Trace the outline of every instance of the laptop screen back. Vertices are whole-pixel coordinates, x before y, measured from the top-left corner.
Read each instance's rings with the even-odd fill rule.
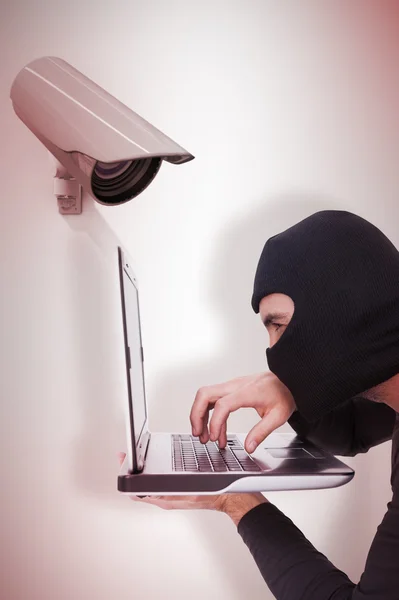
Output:
[[[121,288],[122,311],[124,326],[125,345],[129,400],[129,435],[132,446],[133,462],[137,462],[142,434],[146,431],[147,416],[143,364],[143,356],[140,324],[138,290],[135,284],[134,274],[126,261],[126,257],[120,249],[120,259],[119,268]]]

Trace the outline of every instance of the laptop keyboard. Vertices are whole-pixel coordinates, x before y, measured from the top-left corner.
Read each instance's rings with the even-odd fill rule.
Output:
[[[261,471],[261,469],[257,464],[245,450],[236,435],[227,437],[227,448],[221,449],[216,442],[201,443],[198,437],[187,435],[176,434],[172,436],[172,447],[173,467],[174,471],[207,472],[246,471]]]

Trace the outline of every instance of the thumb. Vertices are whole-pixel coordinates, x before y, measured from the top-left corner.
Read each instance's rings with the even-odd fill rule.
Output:
[[[119,452],[118,455],[119,464],[122,465],[123,462],[126,456],[126,454],[122,452]]]
[[[282,413],[278,410],[273,409],[263,417],[260,422],[253,427],[248,434],[245,441],[245,450],[249,453],[254,452],[257,446],[271,433],[286,422],[286,420]]]

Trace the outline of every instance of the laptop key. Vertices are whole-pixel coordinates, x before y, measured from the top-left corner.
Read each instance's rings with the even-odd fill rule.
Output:
[[[199,439],[189,435],[175,435],[173,438],[173,448],[174,466],[175,470],[179,470],[193,472],[215,472],[240,471],[245,470],[256,471],[260,470],[254,461],[247,454],[236,436],[229,436],[226,448],[219,448],[218,444],[210,441],[203,445]]]

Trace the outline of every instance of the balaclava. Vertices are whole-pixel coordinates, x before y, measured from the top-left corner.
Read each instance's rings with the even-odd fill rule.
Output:
[[[309,421],[316,420],[345,401],[390,378],[399,372],[399,252],[386,236],[376,227],[361,217],[346,211],[326,210],[316,213],[269,239],[264,246],[255,275],[252,308],[258,314],[261,299],[272,293],[282,293],[291,297],[296,307],[291,320],[276,343],[265,351],[269,368],[290,390],[296,402],[298,411]]]

